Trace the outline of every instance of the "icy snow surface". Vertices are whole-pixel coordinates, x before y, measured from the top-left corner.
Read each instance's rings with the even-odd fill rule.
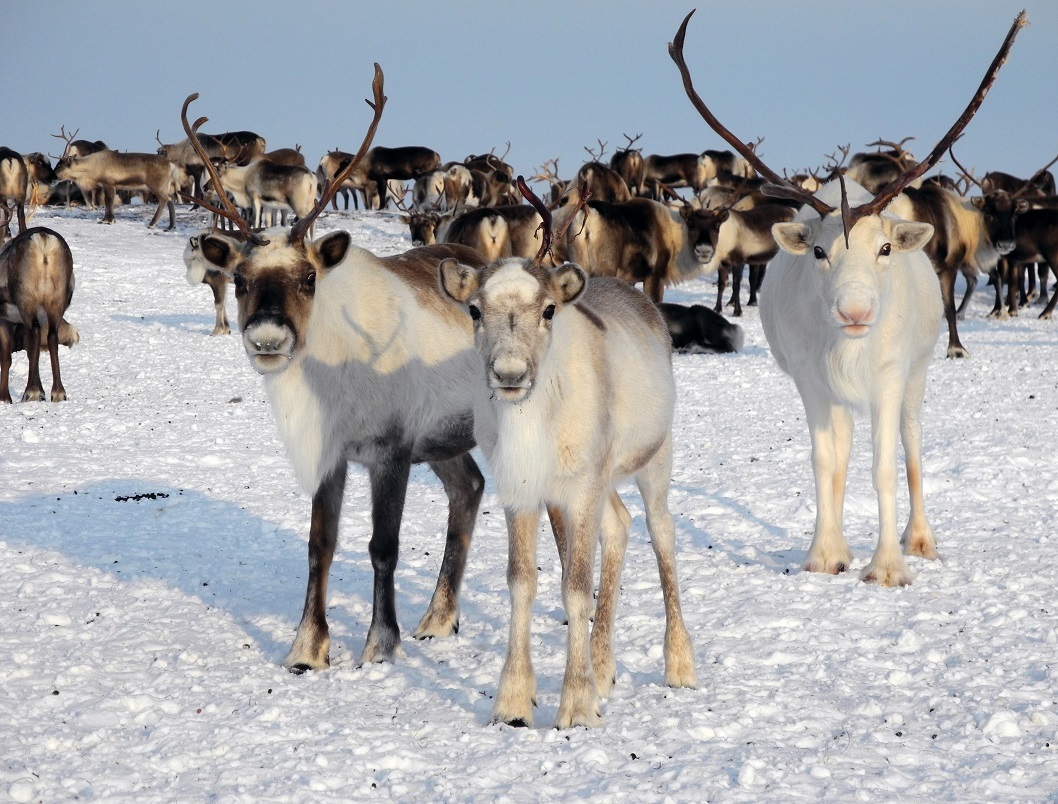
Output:
[[[554,731],[565,649],[557,561],[549,534],[541,533],[533,650],[540,695],[534,728],[488,724],[507,639],[506,531],[489,482],[462,594],[460,632],[450,639],[418,642],[408,636],[428,604],[444,545],[444,496],[438,480],[422,467],[411,475],[397,584],[405,657],[396,663],[356,667],[371,615],[367,482],[361,469],[351,471],[330,593],[331,669],[298,677],[279,667],[294,635],[304,596],[309,500],[298,491],[257,377],[235,336],[212,337],[212,299],[207,286],[186,284],[181,256],[188,234],[203,223],[181,207],[177,232],[148,231],[142,207],[124,207],[113,226],[100,226],[98,212],[39,211],[31,223],[56,228],[73,248],[77,287],[67,318],[81,330],[81,344],[60,354],[69,402],[0,406],[0,799],[53,801],[566,800],[1040,800],[1058,796],[1058,625],[1056,415],[1058,404],[1058,322],[1037,321],[1035,311],[1002,323],[985,319],[993,298],[983,281],[961,330],[972,359],[944,360],[945,336],[938,339],[923,415],[926,504],[944,561],[911,560],[915,584],[896,590],[859,582],[878,532],[866,422],[860,419],[845,510],[856,570],[838,577],[799,572],[815,521],[808,439],[800,398],[770,357],[755,308],[745,310],[746,347],[739,355],[676,355],[679,392],[671,505],[676,518],[684,612],[695,646],[700,689],[663,687],[661,596],[638,495],[628,487],[633,529],[618,615],[617,684],[598,730]],[[394,214],[330,213],[317,227],[350,229],[355,242],[382,255],[403,251],[411,242]],[[713,301],[716,286],[702,278],[668,292],[672,301]],[[18,399],[25,384],[26,358],[14,358],[12,390]]]

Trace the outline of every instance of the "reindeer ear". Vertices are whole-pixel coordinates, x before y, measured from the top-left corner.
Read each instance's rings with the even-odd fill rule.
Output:
[[[209,234],[199,238],[199,245],[203,257],[214,266],[223,271],[228,272],[234,265],[238,257],[239,251],[237,242],[226,237],[214,234]]]
[[[579,298],[586,288],[587,282],[587,275],[581,267],[572,263],[567,263],[551,271],[551,285],[553,296],[560,302],[564,304],[572,302]]]
[[[900,221],[893,224],[891,234],[893,248],[899,252],[910,252],[923,248],[934,234],[934,227],[930,224],[924,223]]]
[[[971,198],[971,202],[976,208],[980,209],[984,209],[986,199],[982,196],[975,196]]]
[[[772,234],[777,244],[782,250],[795,254],[806,254],[812,244],[813,233],[811,227],[801,222],[783,222],[772,225]]]
[[[476,292],[479,286],[479,278],[477,269],[462,264],[452,258],[446,258],[439,263],[439,276],[441,287],[444,293],[457,302],[464,304]]]
[[[348,232],[340,230],[328,234],[313,242],[313,245],[321,257],[325,269],[329,270],[333,268],[344,259],[351,244],[351,237]]]
[[[1015,202],[1015,211],[1019,214],[1029,211],[1031,208],[1031,203],[1027,200],[1021,199]]]

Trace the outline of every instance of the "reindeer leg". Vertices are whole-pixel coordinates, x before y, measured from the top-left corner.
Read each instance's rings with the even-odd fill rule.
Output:
[[[925,371],[910,375],[901,412],[901,437],[905,454],[907,480],[910,499],[910,517],[901,539],[905,554],[919,556],[929,559],[940,558],[933,533],[925,516],[922,483],[921,440],[921,426],[919,417],[925,391]]]
[[[226,335],[231,333],[230,325],[226,313],[226,293],[228,282],[227,277],[218,272],[212,276],[207,273],[204,281],[210,286],[213,293],[216,317],[215,326],[211,335]]]
[[[628,530],[631,523],[631,517],[616,492],[611,490],[609,499],[603,508],[601,571],[594,623],[592,627],[590,648],[592,665],[597,689],[601,697],[610,697],[616,679],[616,665],[613,653],[612,643],[616,609],[620,588],[620,581],[628,540]]]
[[[574,494],[574,498],[582,501],[581,510],[564,512],[570,522],[569,555],[566,574],[563,580],[563,598],[569,624],[567,630],[567,660],[556,726],[560,729],[582,726],[592,727],[600,724],[599,702],[591,660],[589,645],[589,622],[592,606],[593,573],[596,543],[599,539],[603,501],[600,497],[601,488],[585,488]]]
[[[49,316],[47,339],[52,377],[52,386],[50,396],[51,402],[60,402],[68,400],[61,380],[58,354],[59,338],[58,329],[61,316],[55,316],[53,321]]]
[[[675,557],[675,524],[668,506],[668,498],[672,464],[671,436],[635,478],[644,501],[648,530],[658,566],[666,615],[666,627],[664,640],[665,684],[671,687],[697,687],[697,682],[692,644],[682,617]]]
[[[879,536],[875,552],[863,573],[862,580],[888,587],[909,585],[912,581],[912,576],[901,552],[896,527],[896,449],[897,435],[901,427],[901,418],[908,416],[904,384],[894,372],[887,378],[879,378],[882,387],[888,389],[882,399],[872,410],[873,465],[872,472],[874,484],[878,496]]]
[[[436,587],[429,606],[413,635],[417,639],[448,636],[458,632],[459,624],[458,598],[477,513],[484,488],[484,478],[470,454],[465,453],[453,459],[429,463],[431,468],[441,480],[448,498],[449,506],[446,544]]]
[[[400,637],[395,604],[394,576],[399,550],[399,533],[411,467],[409,456],[392,455],[369,468],[372,503],[372,536],[368,547],[374,571],[374,589],[372,618],[360,664],[379,661],[389,661],[401,653]]]
[[[509,537],[507,578],[511,600],[511,617],[507,654],[501,675],[491,722],[503,722],[516,726],[532,726],[536,692],[536,683],[530,655],[531,609],[537,590],[536,543],[540,513],[538,509],[523,511],[505,509]]]
[[[939,275],[945,317],[949,333],[949,343],[947,351],[947,358],[958,358],[969,357],[970,353],[962,345],[957,331],[956,314],[954,302],[954,289],[956,269],[945,267]]]
[[[21,401],[44,401],[44,393],[39,370],[39,363],[41,343],[41,329],[38,323],[31,318],[27,324],[24,316],[23,321],[25,332],[27,357],[29,361],[29,369],[27,385]]]
[[[329,666],[329,630],[326,619],[326,600],[328,577],[337,541],[339,520],[347,473],[347,464],[343,459],[323,481],[313,496],[309,538],[308,563],[309,573],[303,613],[292,648],[282,664],[292,672],[300,673],[310,670],[322,670]]]
[[[736,317],[741,317],[742,313],[740,298],[741,284],[744,268],[743,264],[739,263],[732,267],[732,286],[731,297],[729,305],[734,307],[732,314]]]
[[[115,221],[113,209],[115,191],[113,187],[106,185],[103,189],[104,194],[105,212],[104,216],[101,222],[110,224]]]
[[[718,269],[717,292],[717,297],[713,310],[718,313],[722,313],[723,304],[722,306],[723,295],[726,285],[728,273],[728,266],[721,264]]]
[[[804,571],[837,574],[849,569],[853,557],[843,533],[843,504],[847,469],[851,446],[852,428],[851,414],[843,406],[830,404],[811,388],[802,388],[799,383],[799,390],[804,401],[812,444],[812,462],[815,485],[817,509],[814,538],[803,566]]]
[[[12,335],[10,325],[0,320],[0,403],[12,404],[9,388],[9,376],[12,359]]]

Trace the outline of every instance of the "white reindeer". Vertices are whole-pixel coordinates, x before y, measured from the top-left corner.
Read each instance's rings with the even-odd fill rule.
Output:
[[[773,232],[782,252],[770,263],[760,303],[761,323],[778,366],[793,377],[803,401],[811,437],[817,504],[815,535],[803,568],[808,571],[837,573],[849,568],[853,559],[843,532],[842,513],[846,474],[851,451],[854,409],[869,410],[872,422],[874,487],[878,490],[880,527],[877,549],[862,579],[888,586],[909,584],[912,577],[899,548],[896,525],[896,440],[899,431],[905,453],[912,514],[901,539],[908,554],[937,559],[934,536],[925,517],[922,495],[920,408],[943,313],[940,287],[929,259],[921,249],[933,234],[932,225],[905,221],[888,214],[867,216],[852,227],[846,247],[839,211],[822,218],[806,206],[792,222],[775,224]],[[832,205],[841,203],[840,186],[832,181],[816,197]],[[873,197],[858,185],[849,184],[848,203],[869,203]]]
[[[581,268],[570,263],[549,271],[528,259],[508,258],[477,269],[446,259],[440,266],[442,288],[456,301],[464,304],[475,324],[476,343],[486,366],[474,405],[475,437],[490,465],[506,515],[509,535],[508,579],[512,609],[509,645],[493,713],[494,721],[531,725],[536,688],[529,650],[531,605],[537,589],[536,539],[541,505],[548,506],[563,562],[563,597],[568,620],[567,661],[557,721],[558,728],[599,724],[599,696],[608,696],[616,679],[611,637],[630,518],[614,487],[620,480],[633,476],[643,496],[649,532],[658,563],[666,612],[665,657],[667,685],[693,687],[696,683],[692,646],[681,616],[674,555],[675,527],[667,502],[672,457],[671,432],[675,391],[671,365],[671,345],[664,321],[648,298],[616,278],[588,278]],[[589,650],[588,623],[591,614],[594,547],[602,534],[601,580]]]
[[[741,154],[770,185],[768,193],[794,199],[804,205],[792,222],[776,223],[771,229],[782,252],[770,264],[760,308],[762,324],[779,366],[793,377],[803,400],[812,440],[812,459],[817,495],[816,530],[804,569],[836,573],[847,569],[852,559],[842,528],[842,509],[852,433],[852,409],[868,409],[872,420],[874,484],[878,494],[880,527],[877,549],[862,578],[888,586],[909,584],[912,577],[900,552],[896,531],[896,435],[899,430],[904,446],[911,503],[910,519],[903,535],[904,552],[929,558],[938,558],[934,537],[923,512],[919,417],[927,372],[943,312],[939,283],[922,248],[933,234],[932,224],[903,221],[886,210],[898,195],[937,163],[967,125],[994,82],[1019,30],[1028,23],[1024,12],[1018,15],[980,86],[961,116],[922,163],[910,167],[874,195],[855,183],[829,183],[814,196],[775,173],[740,138],[723,126],[696,92],[682,50],[692,12],[686,16],[668,50],[680,72],[687,96],[708,125]]]

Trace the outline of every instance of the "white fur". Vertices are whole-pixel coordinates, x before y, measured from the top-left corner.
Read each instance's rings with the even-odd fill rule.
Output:
[[[609,694],[616,671],[611,640],[621,569],[631,519],[613,488],[620,480],[634,475],[643,495],[651,537],[657,555],[666,607],[665,655],[667,683],[673,686],[695,686],[693,651],[680,611],[674,556],[675,528],[667,503],[671,463],[671,427],[675,394],[669,337],[659,313],[638,292],[610,277],[592,279],[583,295],[567,297],[558,278],[573,266],[556,269],[544,285],[524,268],[528,260],[508,260],[479,287],[443,275],[443,285],[457,300],[474,305],[482,312],[475,339],[485,365],[486,382],[479,382],[475,406],[475,437],[489,462],[507,518],[509,534],[508,578],[512,606],[511,633],[494,709],[495,720],[531,724],[536,686],[529,651],[531,605],[536,592],[536,530],[542,504],[559,513],[563,524],[555,535],[563,554],[563,598],[569,623],[566,669],[556,726],[598,725],[600,696]],[[595,548],[601,534],[603,549],[598,605],[589,643],[588,633]],[[517,387],[529,392],[520,402],[508,402],[499,391]],[[512,386],[523,367],[535,375]],[[553,303],[557,307],[552,319],[541,314]],[[581,306],[604,323],[600,328]]]
[[[896,438],[899,431],[905,448],[912,513],[903,537],[906,552],[936,558],[935,541],[922,509],[919,413],[928,370],[942,317],[941,291],[932,266],[920,247],[913,251],[898,251],[897,236],[923,224],[905,224],[889,213],[864,218],[854,226],[846,249],[839,212],[820,221],[817,213],[805,207],[790,224],[777,224],[773,230],[783,251],[770,263],[760,304],[761,321],[777,364],[795,380],[804,404],[812,440],[817,509],[815,536],[804,568],[834,573],[847,568],[852,559],[842,528],[842,504],[852,433],[852,410],[865,409],[871,412],[874,453],[874,481],[879,497],[879,541],[863,579],[887,585],[904,585],[912,578],[899,549],[896,531]],[[801,254],[791,252],[781,233],[801,224],[812,232]],[[834,207],[840,205],[840,191],[835,181],[816,194]],[[847,193],[852,206],[869,201],[871,196],[852,182]],[[867,323],[866,334],[851,337],[841,326],[848,321]],[[886,259],[876,256],[885,242],[892,242],[892,255]],[[822,262],[812,254],[814,246],[822,247],[828,256]]]

